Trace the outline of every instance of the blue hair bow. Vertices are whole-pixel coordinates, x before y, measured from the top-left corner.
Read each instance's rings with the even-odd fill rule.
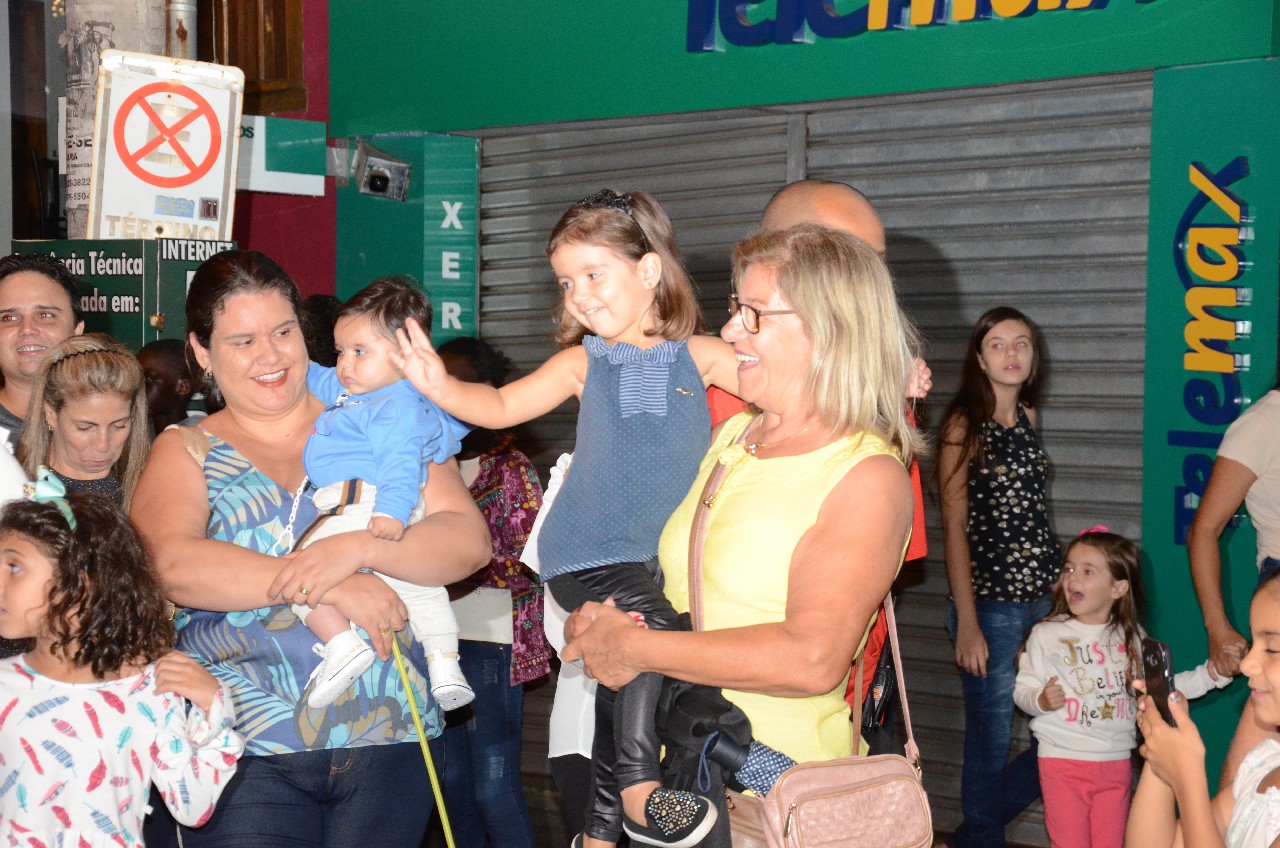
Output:
[[[66,498],[66,489],[64,484],[51,469],[45,466],[40,466],[37,472],[36,481],[23,484],[23,491],[25,499],[40,503],[48,503],[54,505],[62,513],[73,533],[77,528],[77,524],[71,508]]]

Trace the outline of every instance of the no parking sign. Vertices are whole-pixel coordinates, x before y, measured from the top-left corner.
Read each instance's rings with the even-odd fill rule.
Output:
[[[239,68],[107,49],[101,57],[89,206],[88,238],[171,238],[225,240],[231,237],[244,77]]]

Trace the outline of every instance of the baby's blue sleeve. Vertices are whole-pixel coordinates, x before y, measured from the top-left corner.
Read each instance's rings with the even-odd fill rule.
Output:
[[[422,462],[441,463],[454,456],[461,450],[461,441],[470,431],[472,427],[441,409],[425,397],[421,397],[425,424],[425,432],[430,435],[423,441]]]
[[[336,369],[322,366],[310,361],[307,374],[307,383],[309,391],[319,400],[327,406],[334,403],[340,393],[344,390],[336,375]]]
[[[425,478],[421,444],[423,431],[427,424],[414,397],[394,397],[379,400],[366,423],[365,434],[369,441],[376,464],[376,479],[372,481],[377,488],[373,512],[392,517],[406,525],[410,516],[420,497],[422,484]]]

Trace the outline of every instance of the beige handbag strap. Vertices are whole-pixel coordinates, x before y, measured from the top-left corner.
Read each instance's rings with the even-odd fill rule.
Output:
[[[688,566],[688,589],[691,619],[694,630],[702,630],[702,554],[711,513],[719,490],[728,472],[728,465],[717,462],[705,485],[697,503],[690,531]],[[888,628],[888,637],[894,659],[895,671],[907,735],[905,746],[906,757],[920,772],[920,758],[911,720],[891,591],[882,602]],[[860,748],[858,731],[861,719],[862,689],[861,682],[864,671],[863,653],[860,652],[854,669],[859,683],[855,688],[855,705],[853,716],[854,752]],[[742,442],[750,425],[749,421],[733,443]]]
[[[177,425],[171,425],[171,429],[177,429],[181,435],[186,451],[202,469],[205,461],[211,449],[210,435],[200,427]]]

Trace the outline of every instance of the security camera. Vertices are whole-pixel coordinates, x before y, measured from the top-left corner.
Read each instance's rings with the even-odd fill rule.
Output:
[[[402,161],[364,142],[359,142],[353,162],[353,171],[356,177],[359,193],[402,201],[406,199],[408,187],[412,169],[410,164]]]
[[[391,180],[390,175],[381,170],[371,170],[367,177],[366,184],[369,193],[376,194],[385,195],[390,186]]]

